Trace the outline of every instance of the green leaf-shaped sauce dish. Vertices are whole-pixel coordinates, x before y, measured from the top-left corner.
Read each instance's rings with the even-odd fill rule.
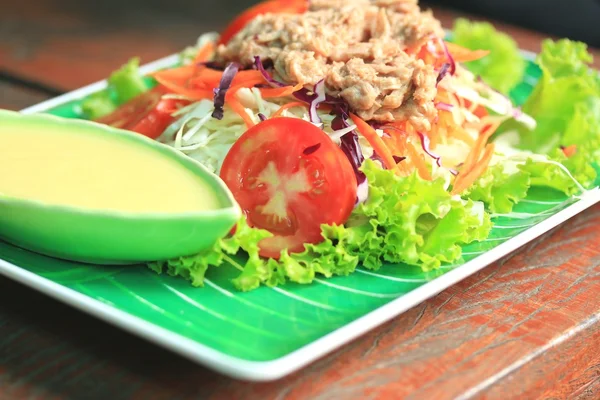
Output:
[[[210,247],[220,238],[226,236],[241,216],[241,210],[223,181],[197,162],[177,151],[139,134],[109,127],[89,121],[65,119],[48,115],[24,115],[17,112],[0,110],[0,239],[29,250],[57,258],[96,264],[133,264],[195,254]]]

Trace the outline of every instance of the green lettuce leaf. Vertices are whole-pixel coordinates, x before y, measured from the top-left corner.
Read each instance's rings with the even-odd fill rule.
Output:
[[[269,232],[249,227],[243,217],[238,223],[235,234],[218,240],[210,249],[195,255],[175,258],[173,259],[148,263],[149,268],[159,274],[165,272],[172,276],[178,276],[191,281],[192,285],[197,286],[203,286],[204,282],[204,277],[209,267],[217,267],[230,260],[230,256],[236,255],[240,250],[244,250],[248,255],[248,259],[246,265],[250,268],[257,268],[263,262],[258,255],[258,243],[264,238],[270,236]]]
[[[574,155],[570,157],[566,157],[563,152],[559,149],[554,150],[547,158],[550,162],[545,162],[543,158],[539,157],[531,157],[523,164],[518,166],[520,170],[529,174],[532,186],[542,186],[549,187],[562,192],[569,196],[581,193],[583,188],[588,189],[593,186],[597,176],[596,171],[592,163],[598,161],[597,153],[600,148],[600,142],[596,139],[586,144],[578,146]]]
[[[413,264],[427,270],[439,268],[441,264],[458,260],[461,256],[461,245],[486,238],[491,228],[490,218],[483,208],[483,203],[452,197],[445,188],[443,180],[431,181],[422,180],[416,173],[407,177],[399,177],[368,160],[362,167],[369,181],[369,199],[355,210],[346,225],[322,225],[323,242],[315,244],[306,244],[304,252],[291,254],[283,250],[279,260],[261,258],[258,253],[258,244],[262,239],[270,236],[270,232],[249,227],[244,219],[240,221],[234,234],[220,240],[210,249],[198,255],[151,263],[147,266],[158,273],[164,272],[190,280],[194,286],[202,286],[205,274],[210,267],[218,267],[226,262],[241,270],[240,275],[231,281],[238,290],[249,291],[262,285],[277,286],[289,281],[304,284],[312,283],[318,275],[327,277],[352,274],[360,263],[367,268],[378,269],[384,262]]]
[[[381,169],[369,160],[364,163],[363,168],[369,182],[369,199],[357,208],[349,224],[348,230],[354,231],[353,239],[346,246],[350,253],[358,255],[365,268],[376,269],[382,265],[383,261],[416,265],[427,271],[438,268],[442,263],[455,261],[461,257],[461,245],[486,238],[491,228],[489,216],[483,209],[483,204],[454,197],[446,190],[442,179],[431,181],[421,179],[416,172],[407,177],[400,177],[388,171]]]
[[[465,67],[473,73],[479,76],[496,90],[506,94],[522,80],[526,67],[526,63],[519,53],[517,43],[508,35],[498,31],[488,22],[472,22],[461,18],[456,21],[452,33],[452,42],[472,50],[489,50],[491,54],[479,60],[464,63]]]
[[[600,163],[600,140],[593,139],[582,145],[577,145],[574,156],[567,157],[561,149],[556,149],[547,155],[538,154],[512,149],[509,156],[497,152],[495,157],[503,157],[493,165],[468,189],[461,195],[464,198],[483,202],[491,213],[510,213],[515,205],[525,198],[530,187],[548,187],[559,191],[569,196],[579,194],[593,186],[597,178],[597,172],[593,165]]]
[[[139,71],[139,58],[132,58],[130,61],[111,74],[107,81],[107,87],[103,90],[96,93],[83,100],[81,105],[84,115],[89,119],[96,119],[109,114],[115,110],[120,105],[148,90],[148,85]]]
[[[502,162],[489,167],[487,171],[466,191],[461,195],[465,198],[477,201],[482,201],[492,213],[510,213],[515,205],[521,200],[526,197],[528,190],[531,185],[531,176],[529,172],[522,170],[518,170],[507,172]]]
[[[116,110],[117,106],[110,91],[108,90],[103,90],[91,95],[82,101],[81,106],[83,112],[87,119],[94,120],[111,113]]]
[[[146,91],[148,88],[139,70],[139,58],[136,57],[131,59],[119,69],[112,73],[108,80],[109,87],[115,90],[117,104],[122,104]]]
[[[563,39],[558,41],[547,40],[543,42],[542,49],[537,61],[542,71],[542,76],[531,95],[523,105],[523,111],[535,119],[538,125],[532,132],[523,126],[517,126],[513,123],[507,123],[501,130],[516,129],[520,135],[519,148],[539,153],[547,154],[562,145],[583,144],[600,134],[600,82],[598,72],[589,67],[593,57],[587,52],[586,44]]]

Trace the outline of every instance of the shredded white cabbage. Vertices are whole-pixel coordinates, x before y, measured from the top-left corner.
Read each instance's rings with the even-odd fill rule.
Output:
[[[203,164],[213,172],[219,173],[223,160],[232,146],[247,129],[246,124],[238,114],[225,105],[223,120],[212,119],[213,103],[209,100],[201,100],[179,110],[172,114],[178,118],[165,131],[158,140],[171,146]],[[456,73],[445,77],[440,83],[440,87],[465,99],[476,105],[482,105],[507,119],[512,118],[531,128],[535,127],[535,121],[515,107],[509,99],[475,78],[470,72],[458,64]],[[472,147],[460,139],[442,136],[441,140],[433,149],[441,158],[444,168],[440,168],[436,165],[435,160],[431,158],[431,170],[434,178],[442,178],[449,188],[453,178],[447,168],[455,167],[465,160]],[[250,118],[256,123],[260,122],[259,113],[269,118],[289,99],[263,99],[258,88],[244,88],[235,93]],[[475,140],[480,133],[483,121],[470,110],[456,105],[450,109],[455,123],[463,128],[465,133]],[[323,122],[317,126],[323,129],[335,143],[339,144],[342,136],[357,128],[350,120],[348,128],[335,131],[331,126],[334,116],[322,111],[316,111]],[[200,48],[210,41],[214,41],[218,35],[214,33],[208,33],[199,38],[196,45],[185,50],[182,54],[182,63],[190,62]],[[310,122],[307,109],[299,107],[294,107],[283,111],[282,116],[303,119]],[[365,157],[370,158],[373,154],[373,148],[363,136],[359,135],[359,144]],[[513,146],[503,146],[499,142],[492,164],[502,161],[506,163],[506,155],[502,153]],[[381,138],[385,133],[378,128],[377,133]],[[508,164],[507,168],[515,169],[516,165]],[[497,115],[489,118],[499,118]]]
[[[500,115],[508,118],[512,118],[526,126],[529,129],[535,129],[536,125],[536,121],[530,116],[524,113],[519,109],[515,107],[510,99],[492,88],[483,82],[477,80],[473,74],[462,66],[458,65],[456,72],[453,76],[447,76],[440,82],[440,86],[453,92],[459,96],[473,103],[482,105]],[[466,121],[473,122],[479,119],[466,109],[454,107],[453,113],[461,112]]]
[[[238,114],[225,105],[223,120],[212,119],[212,113],[214,109],[213,102],[209,100],[201,100],[176,111],[173,115],[178,117],[157,140],[178,150],[201,163],[214,173],[219,173],[223,161],[229,150],[247,129],[246,124]],[[263,99],[259,90],[255,88],[249,89],[245,88],[239,90],[236,94],[248,114],[255,123],[260,123],[258,112],[269,118],[285,103]],[[332,129],[331,124],[335,117],[325,112],[317,111],[323,123],[323,129],[335,143],[339,144],[341,137],[345,134],[357,128],[354,124],[345,129],[336,131]],[[296,107],[283,111],[282,116],[286,117],[299,118],[309,121],[309,117],[305,109]],[[359,144],[364,155],[367,159],[373,155],[373,149],[363,137],[359,134]]]

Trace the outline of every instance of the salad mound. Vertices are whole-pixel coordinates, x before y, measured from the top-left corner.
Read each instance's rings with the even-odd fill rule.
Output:
[[[243,12],[220,34],[201,35],[196,45],[182,51],[180,64],[144,77],[139,74],[137,58],[110,76],[107,89],[86,99],[81,107],[87,118],[142,134],[178,149],[221,176],[245,213],[235,230],[205,253],[148,264],[151,269],[189,279],[194,286],[202,286],[206,272],[225,263],[241,270],[233,284],[244,292],[264,285],[275,286],[289,282],[309,284],[318,276],[349,275],[360,265],[374,271],[386,263],[418,266],[426,272],[461,261],[463,245],[487,239],[493,224],[491,216],[510,213],[534,185],[555,189],[569,196],[582,196],[596,183],[600,146],[600,76],[593,69],[585,44],[567,40],[545,41],[536,62],[542,74],[530,97],[518,105],[508,97],[523,78],[527,64],[513,40],[490,25],[459,19],[447,38],[430,11],[422,11],[414,0],[267,0]]]

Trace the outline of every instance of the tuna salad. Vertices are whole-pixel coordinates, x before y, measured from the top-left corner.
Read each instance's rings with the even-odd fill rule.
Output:
[[[440,24],[429,11],[422,11],[415,0],[349,0],[312,0],[309,10],[303,14],[264,14],[258,16],[228,42],[217,49],[217,61],[224,63],[235,61],[247,66],[252,65],[256,56],[260,57],[261,61],[273,63],[275,78],[291,84],[313,85],[324,79],[327,94],[342,98],[356,114],[365,120],[388,122],[400,119],[409,120],[417,129],[428,130],[437,113],[433,101],[436,95],[436,79],[439,73],[433,67],[416,58],[414,52],[432,37],[444,36]]]

